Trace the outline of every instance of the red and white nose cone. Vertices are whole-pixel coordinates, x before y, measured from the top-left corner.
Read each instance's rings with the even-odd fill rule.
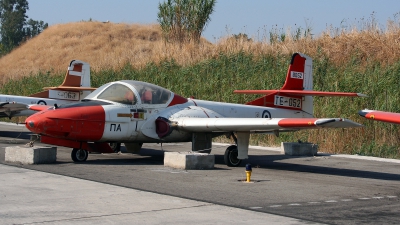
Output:
[[[32,133],[41,134],[43,129],[42,125],[43,123],[43,118],[37,116],[39,115],[35,114],[30,116],[25,120],[25,125],[27,129],[31,131]]]
[[[74,107],[54,109],[43,111],[35,114],[27,118],[25,125],[27,129],[34,133],[48,136],[58,138],[86,141],[94,141],[102,139],[105,123],[105,112],[102,106],[86,106],[84,107]]]

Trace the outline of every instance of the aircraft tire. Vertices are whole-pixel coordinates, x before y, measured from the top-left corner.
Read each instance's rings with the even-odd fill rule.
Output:
[[[117,142],[110,142],[109,144],[112,150],[116,153],[120,152],[121,143]]]
[[[236,145],[232,145],[228,147],[225,152],[224,157],[225,164],[229,167],[238,167],[241,163],[242,160],[238,159],[238,150]]]
[[[82,149],[74,148],[71,153],[71,157],[74,162],[83,162],[87,160],[88,156],[88,151]]]

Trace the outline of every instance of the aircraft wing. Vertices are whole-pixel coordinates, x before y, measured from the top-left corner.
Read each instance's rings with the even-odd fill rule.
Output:
[[[52,106],[44,105],[36,105],[38,104],[29,105],[24,103],[12,102],[0,102],[0,113],[4,113],[8,116],[12,116],[16,113],[21,111],[29,109],[35,111],[40,111],[45,110],[51,107]]]
[[[16,113],[21,111],[29,109],[35,111],[40,111],[45,110],[51,107],[52,106],[44,105],[36,105],[38,104],[29,105],[24,103],[14,102],[0,102],[0,113],[4,113],[8,116],[12,116]]]
[[[365,109],[367,110],[363,110],[359,111],[359,115],[371,120],[375,120],[385,122],[391,123],[400,124],[400,113],[387,112],[383,111],[369,110]]]
[[[261,132],[284,131],[307,129],[330,128],[338,128],[361,127],[364,125],[346,119],[340,118],[266,118],[179,118],[172,121],[177,128],[187,131],[198,132]]]
[[[9,116],[13,113],[28,109],[28,105],[24,103],[10,102],[0,102],[0,112],[3,113],[7,114]]]

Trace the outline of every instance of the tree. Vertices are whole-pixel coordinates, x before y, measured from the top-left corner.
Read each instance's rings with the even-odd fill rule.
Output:
[[[27,0],[0,0],[0,20],[1,28],[0,32],[1,38],[1,43],[4,50],[8,52],[12,50],[14,47],[18,46],[25,36],[24,26],[26,21],[27,15],[26,17],[26,12],[29,8]]]
[[[190,42],[199,42],[201,35],[210,19],[210,15],[214,10],[214,6],[217,0],[167,0],[167,2],[159,3],[158,21],[161,27],[163,34],[164,38],[168,41],[178,41],[179,43]]]
[[[29,10],[29,6],[27,0],[0,0],[0,33],[1,39],[0,43],[1,49],[0,47],[1,54],[7,53],[27,39],[31,38],[39,34],[48,27],[48,24],[42,21],[38,21],[30,19],[27,23],[26,11]]]
[[[250,42],[252,42],[252,38],[249,38],[247,34],[243,33],[238,33],[240,34],[234,34],[231,38],[236,40],[240,40]]]
[[[30,19],[29,19],[24,29],[25,34],[25,38],[28,39],[29,39],[39,34],[45,29],[48,27],[48,24],[43,22],[44,21],[38,21]]]

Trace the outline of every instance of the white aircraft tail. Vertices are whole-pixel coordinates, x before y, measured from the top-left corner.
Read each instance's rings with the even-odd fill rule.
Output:
[[[71,100],[80,100],[87,96],[90,92],[96,89],[91,87],[90,78],[90,65],[85,62],[77,60],[72,60],[67,70],[66,76],[63,82],[60,86],[56,87],[46,87],[42,88],[46,91],[39,92],[29,96],[31,97],[50,98],[60,99]]]
[[[90,66],[89,64],[82,61],[76,60],[71,60],[70,65],[67,70],[67,73],[63,82],[58,88],[69,87],[89,87],[91,86],[90,79]]]
[[[334,92],[313,91],[313,83],[312,60],[309,56],[299,53],[294,53],[290,64],[288,70],[285,83],[280,90],[236,90],[235,93],[250,94],[264,94],[266,95],[245,104],[287,109],[294,110],[300,110],[308,114],[313,115],[313,96],[333,96],[366,97],[366,95],[356,93]]]

